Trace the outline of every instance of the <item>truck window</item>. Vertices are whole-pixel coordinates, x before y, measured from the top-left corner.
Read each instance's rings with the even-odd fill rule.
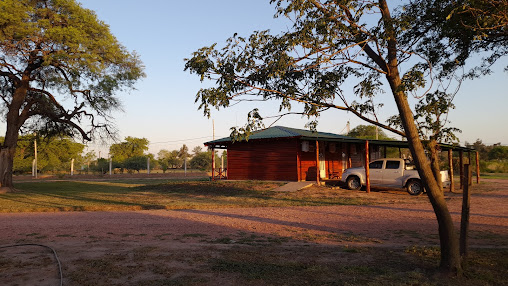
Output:
[[[383,161],[374,161],[369,164],[369,168],[372,169],[382,169],[383,163]]]
[[[390,160],[386,161],[386,169],[399,169],[400,165],[400,161],[388,161]]]

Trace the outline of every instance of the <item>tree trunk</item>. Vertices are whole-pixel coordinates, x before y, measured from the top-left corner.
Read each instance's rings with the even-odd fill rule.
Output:
[[[430,163],[426,156],[424,148],[419,136],[418,130],[413,117],[406,95],[402,89],[402,83],[398,68],[396,33],[392,24],[392,20],[386,0],[379,0],[380,9],[385,27],[385,32],[388,37],[387,46],[388,44],[387,62],[385,67],[386,71],[386,78],[389,84],[396,103],[413,158],[423,184],[427,191],[427,194],[432,205],[437,218],[440,241],[441,254],[440,269],[449,274],[459,274],[462,272],[460,255],[459,250],[459,240],[455,231],[452,218],[446,204],[443,193],[434,174]]]
[[[7,141],[7,137],[3,145],[0,149],[0,193],[9,192],[14,191],[13,180],[13,161],[14,155],[16,148],[16,144],[13,146],[8,146]]]
[[[416,165],[424,186],[427,190],[427,194],[435,212],[438,223],[441,253],[440,269],[451,274],[457,274],[461,273],[461,263],[459,251],[459,241],[454,226],[452,218],[445,201],[443,192],[433,171],[430,163],[425,153],[423,145],[418,135],[417,127],[413,120],[412,114],[405,94],[398,92],[393,92],[394,96],[396,100],[404,127],[409,143],[410,150]],[[397,90],[396,88],[391,90]]]
[[[8,110],[6,118],[6,130],[4,142],[0,147],[0,192],[9,192],[14,191],[13,181],[12,179],[13,161],[19,135],[19,130],[25,121],[27,119],[20,116],[20,112],[26,97],[29,88],[30,72],[28,69],[23,75],[19,84],[15,89],[11,102],[8,106]]]
[[[431,166],[434,176],[435,177],[439,187],[443,193],[442,180],[440,171],[439,160],[439,147],[437,142],[435,139],[431,139],[430,142],[429,146],[431,157]]]

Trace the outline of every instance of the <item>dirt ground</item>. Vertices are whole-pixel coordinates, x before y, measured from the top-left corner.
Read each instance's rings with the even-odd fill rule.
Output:
[[[232,253],[264,251],[271,251],[287,260],[309,259],[310,255],[318,255],[314,259],[337,259],[336,252],[349,247],[400,248],[415,246],[438,246],[437,223],[431,205],[425,197],[410,197],[407,193],[382,190],[369,194],[336,189],[345,196],[369,196],[385,203],[366,206],[343,206],[215,209],[205,210],[158,210],[123,212],[88,212],[20,213],[0,214],[0,264],[1,268],[0,285],[59,285],[58,267],[50,249],[35,245],[29,245],[1,248],[15,244],[39,244],[49,246],[55,250],[62,265],[63,285],[238,285],[239,280],[227,273],[219,275],[206,270],[210,261]],[[474,185],[471,201],[470,246],[477,248],[506,248],[508,235],[508,180],[489,180],[487,184]],[[447,201],[456,226],[460,226],[462,195],[447,193]],[[488,186],[489,190],[475,193],[479,189]]]

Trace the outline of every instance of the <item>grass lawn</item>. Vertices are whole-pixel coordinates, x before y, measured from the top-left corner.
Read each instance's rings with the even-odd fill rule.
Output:
[[[481,173],[481,178],[490,179],[504,179],[508,180],[508,173]]]
[[[196,181],[125,179],[112,181],[57,181],[16,183],[16,188],[22,191],[14,193],[0,194],[0,212],[90,211],[115,211],[161,209],[193,209],[233,207],[290,206],[312,206],[342,204],[368,204],[373,201],[368,198],[349,198],[340,196],[339,192],[332,189],[315,192],[305,192],[285,193],[271,191],[284,183],[276,182],[230,181]]]

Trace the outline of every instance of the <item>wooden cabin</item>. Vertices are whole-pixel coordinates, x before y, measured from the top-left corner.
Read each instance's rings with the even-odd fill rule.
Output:
[[[279,126],[275,126],[256,132],[249,136],[248,141],[238,141],[234,142],[228,137],[208,142],[204,145],[214,149],[227,149],[227,178],[234,180],[268,180],[291,181],[316,181],[318,174],[321,179],[339,179],[342,173],[346,168],[364,165],[363,147],[365,140],[331,133],[316,132]],[[371,159],[380,158],[380,150],[371,154]],[[319,172],[316,167],[318,161]]]
[[[398,148],[397,157],[404,158],[401,149],[406,149],[407,155],[408,142],[391,140],[370,140],[354,138],[337,134],[311,131],[280,126],[275,126],[255,132],[249,136],[248,141],[234,141],[229,137],[203,143],[211,149],[227,149],[227,171],[221,168],[212,168],[212,180],[216,178],[225,178],[233,180],[266,180],[289,181],[317,181],[329,179],[340,179],[343,171],[347,168],[365,166],[368,179],[369,170],[367,162],[387,156],[387,148]],[[471,153],[476,152],[476,172],[477,184],[480,179],[478,154],[474,149],[445,144],[439,144],[441,151],[448,151],[448,166],[453,166],[453,152],[457,151],[459,155],[459,177],[463,179],[464,164],[472,164]],[[454,190],[453,177],[453,169],[449,169],[451,182],[450,191]],[[367,178],[367,191],[370,191],[370,184]],[[464,152],[468,152],[468,157],[464,158]],[[459,188],[463,188],[462,179]],[[212,162],[216,156],[212,155]]]

